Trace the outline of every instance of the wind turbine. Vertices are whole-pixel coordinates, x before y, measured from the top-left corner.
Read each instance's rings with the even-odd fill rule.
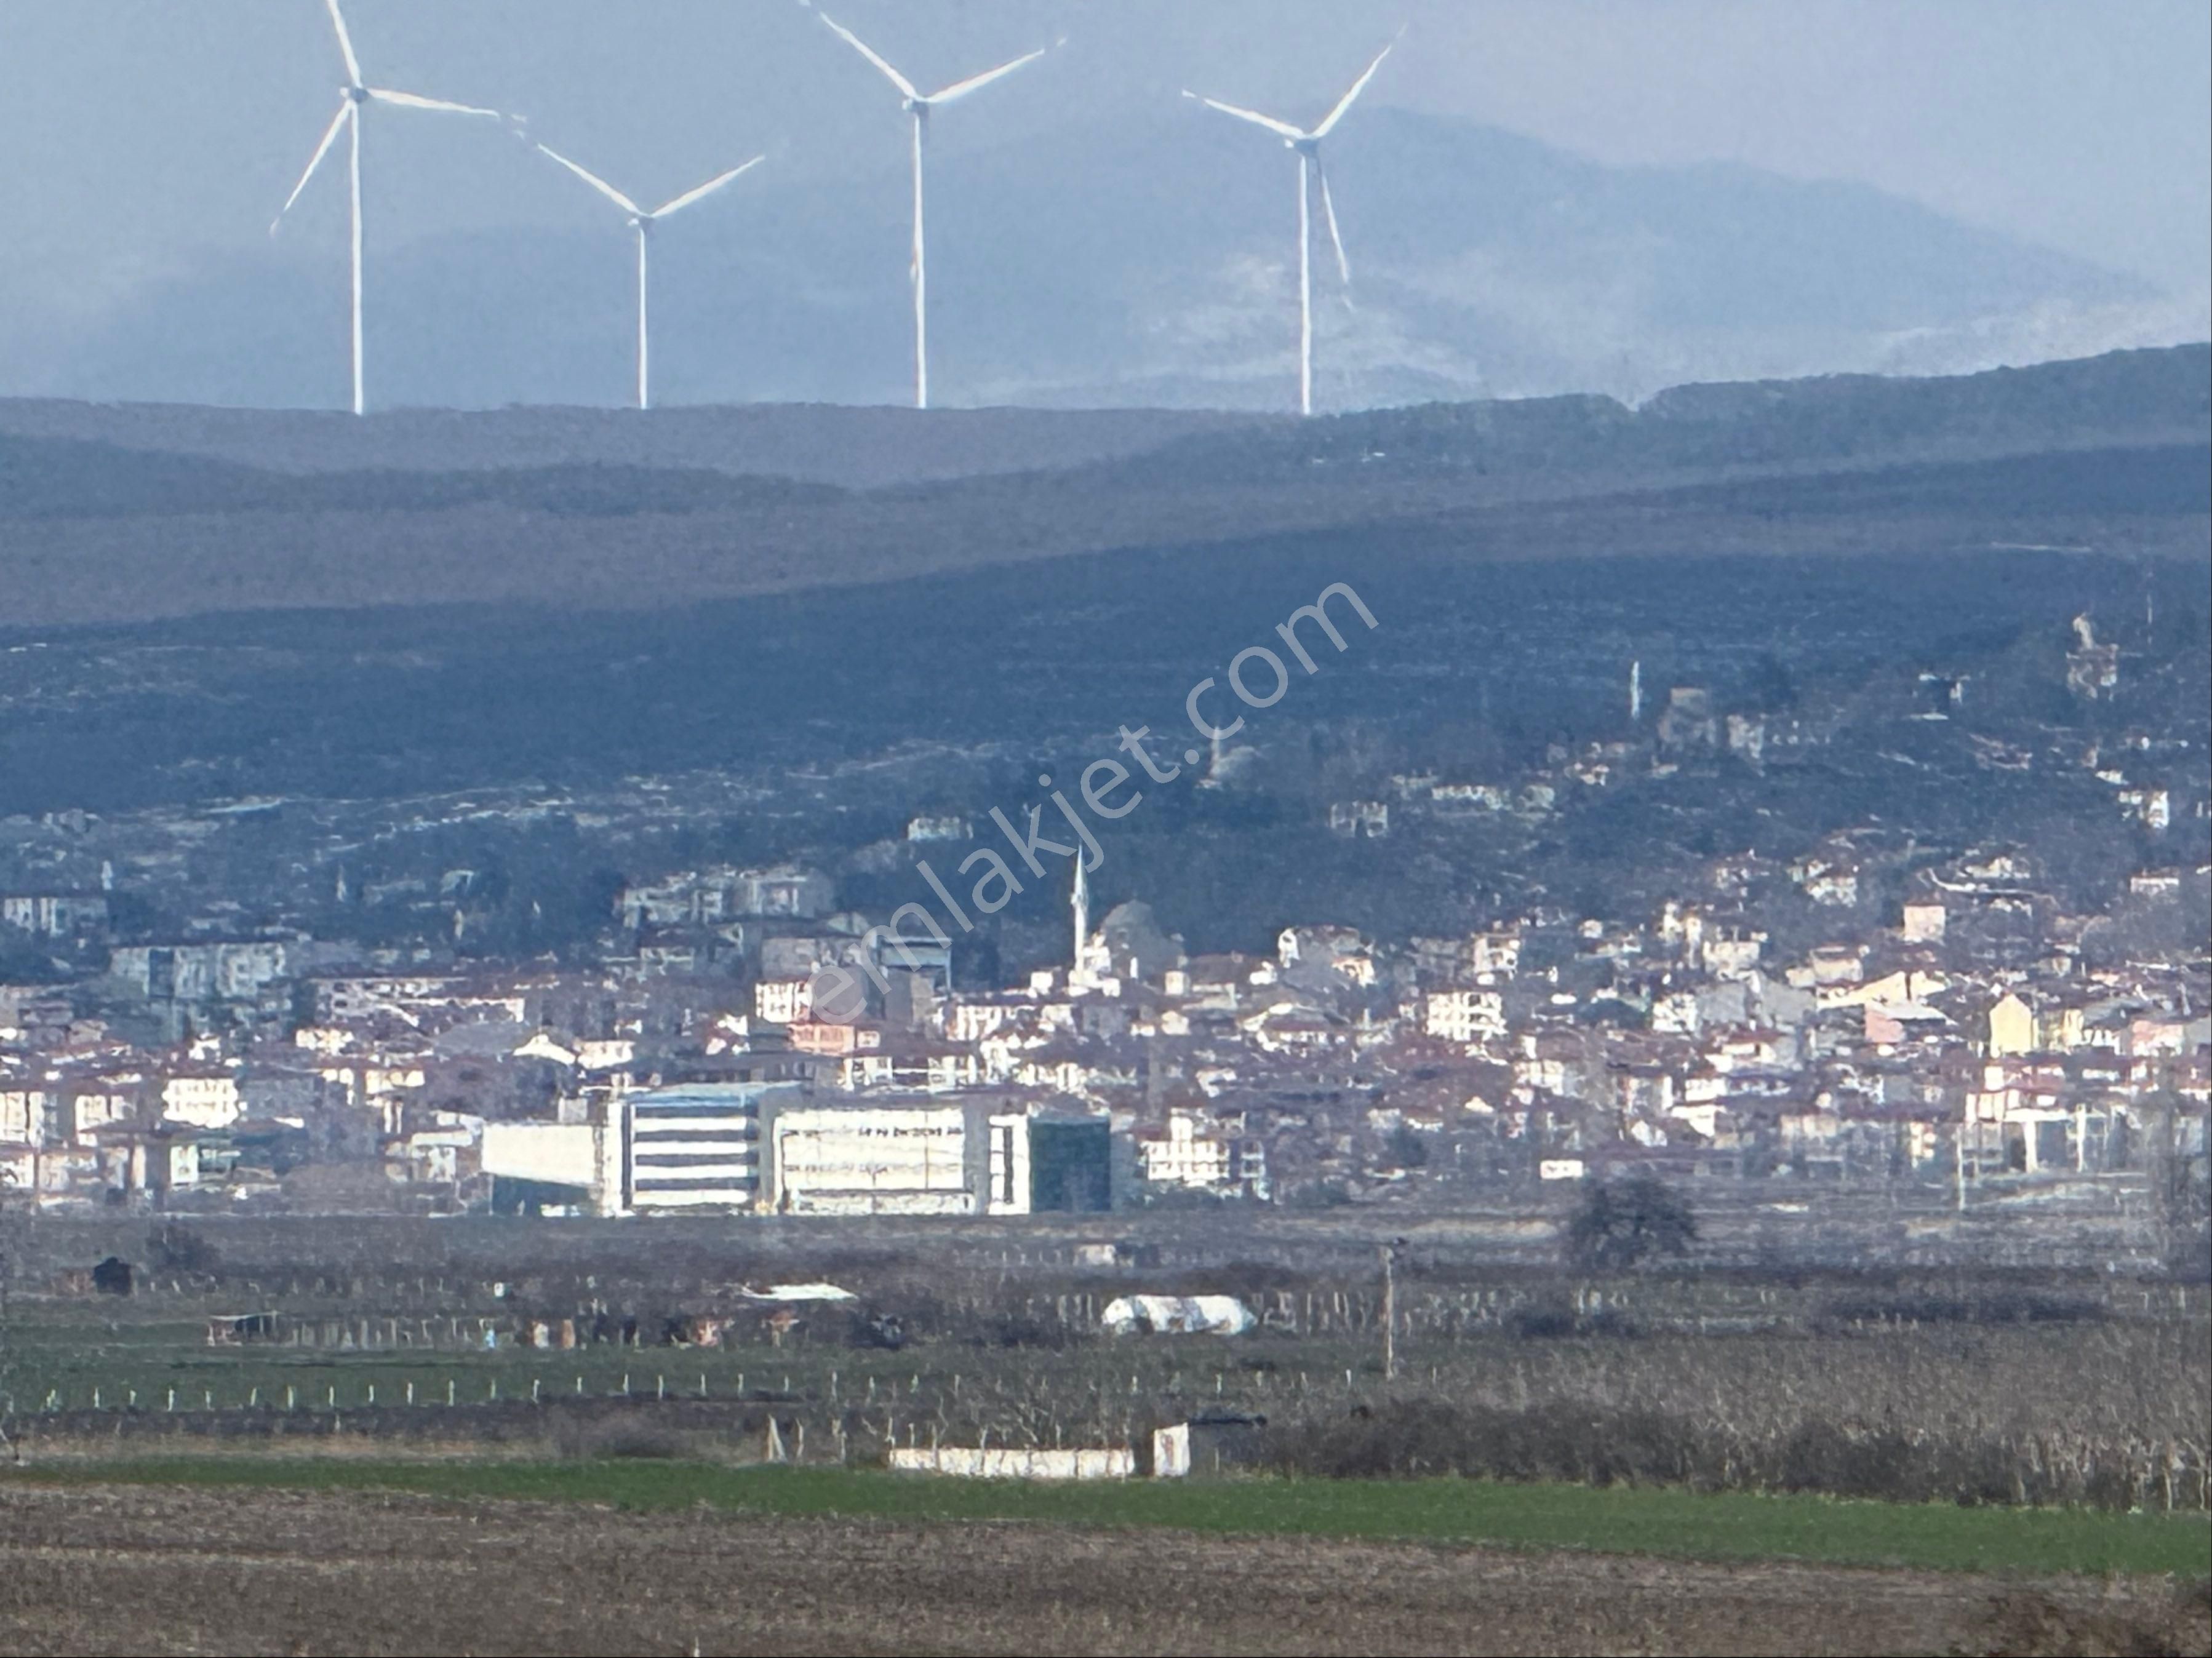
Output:
[[[649,211],[642,209],[630,197],[572,160],[540,143],[535,147],[552,161],[570,172],[630,216],[629,222],[636,233],[638,289],[636,369],[637,405],[641,410],[649,407],[647,301],[647,234],[654,224],[713,194],[765,159],[759,155]]]
[[[1349,268],[1321,154],[1321,143],[1336,127],[1396,44],[1395,39],[1376,57],[1328,113],[1310,131],[1259,112],[1186,91],[1182,94],[1218,111],[1275,133],[1298,158],[1298,256],[1300,325],[1300,413],[1312,415],[1312,332],[1310,248],[1310,173],[1318,175],[1322,204],[1343,282],[1349,288]]]
[[[347,82],[339,90],[340,105],[300,179],[269,229],[272,237],[338,137],[342,127],[349,131],[351,220],[351,337],[354,412],[357,416],[365,411],[363,343],[363,242],[362,120],[364,106],[372,101],[431,111],[499,118],[499,112],[367,85],[337,0],[325,0],[345,66]]]
[[[926,95],[920,93],[908,78],[847,28],[821,13],[823,23],[880,71],[902,96],[904,107],[913,120],[912,155],[914,216],[911,276],[914,295],[915,346],[915,407],[927,408],[927,373],[923,168],[924,139],[930,112],[968,95],[1044,55],[1045,47]]]

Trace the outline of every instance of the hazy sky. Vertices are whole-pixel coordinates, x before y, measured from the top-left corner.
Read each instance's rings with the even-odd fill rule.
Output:
[[[1061,52],[939,120],[941,143],[1002,143],[1046,125],[1161,105],[1185,84],[1294,117],[1314,118],[1402,19],[1408,33],[1371,97],[1502,126],[1613,163],[1735,161],[1790,175],[1863,180],[1964,219],[2142,275],[2184,298],[2212,288],[2212,6],[2186,0],[1412,0],[1401,6],[1267,0],[831,0],[836,14],[927,87],[1065,36]],[[254,246],[333,110],[340,61],[318,0],[0,0],[0,301],[82,318],[202,252]],[[370,81],[526,113],[535,135],[586,159],[647,199],[659,199],[758,149],[786,176],[822,181],[897,163],[902,130],[894,95],[794,0],[353,0],[347,11]],[[586,221],[599,206],[492,131],[397,112],[379,155],[410,184],[382,232],[410,235],[464,224]],[[341,173],[315,185],[337,203]]]

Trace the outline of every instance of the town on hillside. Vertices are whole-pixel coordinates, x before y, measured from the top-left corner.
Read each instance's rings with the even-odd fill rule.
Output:
[[[2118,856],[2058,878],[2069,847],[1993,839],[1953,845],[1876,815],[1802,837],[1795,856],[1729,850],[1671,863],[1630,901],[1596,914],[1496,873],[1480,926],[1379,937],[1323,914],[1279,914],[1271,950],[1190,949],[1181,919],[1139,896],[1095,901],[1084,855],[1046,871],[1054,922],[1027,962],[984,972],[923,906],[855,905],[848,893],[926,892],[914,869],[972,865],[998,837],[985,816],[921,811],[893,839],[812,862],[676,862],[669,828],[716,809],[668,782],[586,803],[479,797],[425,806],[417,823],[562,818],[570,834],[599,834],[640,872],[594,877],[578,944],[510,954],[471,936],[514,908],[502,870],[406,870],[331,806],[264,802],[21,822],[20,882],[0,900],[11,982],[0,986],[0,1190],[51,1211],[123,1205],[171,1212],[993,1216],[1145,1209],[1513,1205],[1585,1180],[1642,1171],[1783,1207],[1814,1191],[1905,1193],[1953,1209],[2033,1195],[2055,1216],[2154,1211],[2159,1186],[2203,1165],[2211,1048],[2203,754],[2172,732],[2135,730],[2099,744],[2058,728],[2037,750],[1973,738],[1984,776],[2098,793]],[[1462,832],[1553,834],[1627,789],[1679,816],[1763,794],[1807,758],[1881,742],[1837,710],[1746,711],[1695,685],[1646,695],[1636,671],[1632,732],[1481,780],[1425,769],[1374,780],[1366,796],[1321,802],[1316,832],[1345,853]],[[2093,713],[2121,671],[2085,618],[2066,662],[2069,695]],[[1196,788],[1231,793],[1253,751],[1216,748]],[[1965,690],[1952,682],[1897,719],[1940,726]],[[287,914],[254,882],[316,895]],[[283,850],[276,866],[240,854],[242,835]]]

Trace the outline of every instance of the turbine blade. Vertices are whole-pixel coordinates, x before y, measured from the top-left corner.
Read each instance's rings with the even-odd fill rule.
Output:
[[[719,190],[759,163],[765,157],[757,155],[745,162],[671,200],[644,216],[655,220],[672,216]]]
[[[1390,53],[1396,43],[1395,39],[1382,49],[1324,119],[1315,128],[1313,137],[1326,137],[1340,120],[1375,75],[1383,61]]]
[[[1201,96],[1186,89],[1183,95],[1217,111],[1262,127],[1288,140],[1302,139],[1309,135],[1290,124],[1255,112]]]
[[[1043,55],[1047,48],[1041,48],[982,73],[956,82],[931,95],[926,101],[933,106],[951,102],[1012,73]]]
[[[342,99],[337,112],[322,137],[304,171],[270,227],[270,234],[274,235],[282,219],[298,198],[337,138],[352,107],[349,100]]]
[[[1346,291],[1343,296],[1348,310],[1352,308],[1349,290],[1351,282],[1348,263],[1334,205],[1326,169],[1317,154],[1315,158],[1324,216],[1339,266],[1340,277]]]
[[[423,97],[419,95],[386,88],[370,88],[365,89],[371,99],[395,105],[433,111],[500,118],[500,112],[490,109]]]
[[[362,76],[346,24],[336,0],[325,0],[326,8],[332,22],[345,64],[350,87],[361,87],[363,83]]]
[[[850,31],[836,22],[825,13],[820,13],[823,21],[835,33],[851,46],[889,79],[908,99],[920,99],[920,94],[911,82],[890,64]]]
[[[642,210],[626,195],[578,163],[541,143],[533,146],[549,158],[579,178],[599,192],[633,216],[644,216]]]

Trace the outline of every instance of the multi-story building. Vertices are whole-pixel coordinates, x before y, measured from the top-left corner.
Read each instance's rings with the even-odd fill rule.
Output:
[[[988,1147],[970,1138],[968,1111],[958,1104],[904,1103],[802,1108],[780,1111],[770,1126],[768,1208],[787,1214],[966,1215],[981,1212],[988,1204],[986,1169],[972,1166],[988,1156]]]
[[[626,887],[617,902],[625,927],[709,926],[741,917],[811,919],[826,912],[834,900],[834,883],[821,872],[781,865],[766,871],[742,870],[722,866],[678,874],[653,884]]]
[[[808,1020],[811,1015],[812,981],[807,978],[763,979],[754,986],[754,1010],[757,1017],[768,1023],[792,1025]]]
[[[76,937],[105,929],[109,918],[109,906],[106,894],[12,894],[0,896],[0,925],[55,939]]]
[[[749,1211],[760,1203],[761,1102],[784,1084],[757,1081],[692,1083],[613,1094],[592,1100],[578,1121],[486,1124],[481,1167],[494,1181],[493,1206],[512,1212],[556,1208],[601,1215]]]
[[[57,1143],[67,1128],[61,1120],[62,1099],[59,1092],[48,1086],[0,1085],[0,1142],[37,1147]]]
[[[1170,1111],[1164,1127],[1139,1133],[1135,1143],[1140,1173],[1146,1181],[1158,1184],[1218,1188],[1231,1183],[1232,1149],[1227,1138],[1206,1132],[1197,1113],[1176,1108]]]
[[[161,1086],[162,1114],[167,1121],[201,1128],[216,1129],[229,1127],[245,1110],[238,1075],[231,1071],[210,1067],[179,1068],[167,1076]]]
[[[1506,1028],[1502,996],[1495,990],[1459,989],[1431,993],[1425,998],[1425,1029],[1428,1035],[1455,1042],[1468,1043],[1504,1034]]]
[[[955,1099],[919,1094],[862,1104],[781,1103],[767,1116],[763,1210],[792,1214],[963,1216],[1048,1212],[1097,1212],[1112,1206],[1111,1132],[1105,1116],[1033,1114],[994,1092]]]
[[[625,1207],[640,1213],[757,1207],[762,1194],[761,1138],[762,1102],[775,1085],[757,1082],[687,1084],[632,1092],[615,1102],[623,1124]]]
[[[112,952],[110,972],[149,999],[187,1002],[213,999],[245,1000],[286,976],[290,962],[288,943],[276,939],[246,939],[121,947]]]

